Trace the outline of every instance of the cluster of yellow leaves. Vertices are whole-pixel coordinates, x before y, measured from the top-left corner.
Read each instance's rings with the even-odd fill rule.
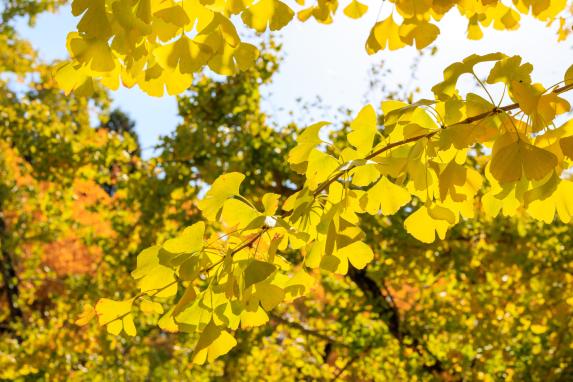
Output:
[[[98,78],[108,88],[117,89],[121,81],[127,87],[137,85],[148,94],[161,97],[166,90],[168,94],[179,94],[190,86],[194,73],[207,66],[215,72],[224,75],[232,75],[251,66],[258,56],[258,50],[251,44],[243,43],[229,17],[242,11],[243,20],[255,30],[264,31],[268,23],[272,29],[278,29],[290,20],[278,0],[264,0],[256,3],[237,1],[210,1],[188,0],[184,1],[162,0],[73,0],[72,11],[75,16],[81,16],[77,31],[68,34],[67,45],[72,61],[60,64],[55,70],[55,76],[60,86],[67,92],[90,93],[93,89],[93,79]]]
[[[233,75],[252,66],[260,54],[256,47],[241,40],[231,16],[238,15],[246,26],[258,32],[281,29],[291,22],[295,13],[288,5],[280,0],[101,0],[73,0],[72,13],[80,18],[76,31],[68,34],[67,47],[72,61],[61,63],[55,70],[55,77],[60,87],[68,93],[74,91],[79,94],[90,94],[93,90],[95,78],[110,89],[117,89],[121,83],[128,88],[137,85],[150,96],[161,96],[166,92],[171,95],[180,94],[190,86],[194,74],[206,67],[221,75]],[[438,21],[454,7],[468,20],[468,39],[480,39],[483,34],[481,28],[491,25],[498,30],[511,30],[519,27],[520,14],[530,14],[542,21],[551,22],[565,9],[565,0],[521,1],[516,0],[509,6],[498,0],[479,0],[475,1],[455,0],[442,1],[422,0],[393,0],[396,13],[402,20],[397,24],[393,12],[385,19],[375,23],[366,42],[366,50],[370,55],[384,49],[395,50],[408,45],[421,49],[433,42],[441,31],[431,20]],[[332,23],[339,1],[319,0],[313,5],[298,12],[298,20],[305,21],[312,17],[320,23]],[[368,7],[357,0],[352,0],[344,9],[344,15],[357,20],[367,13]],[[560,39],[564,39],[567,33],[560,31]],[[296,0],[299,5],[304,6],[304,0]]]
[[[228,352],[236,343],[231,331],[263,325],[269,320],[268,312],[282,302],[290,302],[308,293],[314,284],[313,269],[319,269],[343,275],[352,267],[363,269],[375,256],[364,240],[365,235],[360,226],[361,214],[392,215],[403,209],[408,216],[404,222],[405,231],[426,244],[445,238],[449,229],[461,220],[473,218],[478,210],[490,219],[501,213],[506,215],[525,214],[550,223],[556,214],[564,222],[570,222],[573,212],[573,183],[566,178],[573,159],[573,124],[571,120],[556,128],[553,123],[557,116],[570,110],[570,104],[558,94],[573,88],[573,66],[565,73],[564,87],[546,89],[530,80],[531,64],[521,64],[521,57],[495,53],[482,56],[473,55],[446,68],[443,81],[433,87],[435,100],[421,100],[413,104],[391,101],[382,102],[383,122],[381,127],[374,106],[365,106],[351,122],[346,147],[330,151],[319,135],[328,122],[318,122],[303,131],[287,157],[292,169],[306,178],[304,186],[281,203],[281,195],[267,193],[254,204],[239,193],[245,176],[240,173],[226,173],[215,181],[198,205],[206,219],[186,228],[176,237],[140,252],[133,276],[138,282],[140,294],[124,301],[100,300],[93,311],[88,308],[78,322],[84,324],[95,314],[110,333],[135,335],[132,313],[133,302],[143,299],[139,309],[146,314],[162,315],[157,324],[166,331],[187,331],[198,335],[193,361],[201,364]],[[455,87],[461,75],[475,75],[474,66],[485,63],[492,65],[486,84],[504,83],[514,103],[502,108],[472,92],[462,98]],[[288,250],[298,250],[304,257],[303,265],[292,264],[280,255]],[[162,303],[174,298],[174,302],[165,314]],[[470,150],[480,146],[487,153],[478,155]]]

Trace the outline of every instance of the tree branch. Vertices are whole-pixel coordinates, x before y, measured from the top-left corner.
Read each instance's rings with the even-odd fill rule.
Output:
[[[451,380],[455,380],[459,378],[453,373],[447,372],[442,361],[435,356],[420,339],[411,332],[400,320],[399,310],[391,303],[392,298],[384,294],[376,281],[369,277],[365,270],[359,270],[351,266],[348,273],[349,277],[364,294],[367,299],[372,303],[374,312],[385,322],[391,334],[400,344],[413,350],[421,356],[427,355],[435,362],[431,365],[424,364],[423,369],[428,372],[434,375],[438,375],[449,374]],[[403,341],[406,337],[411,341]]]

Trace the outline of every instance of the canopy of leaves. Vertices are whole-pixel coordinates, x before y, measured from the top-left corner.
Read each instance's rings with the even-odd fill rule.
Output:
[[[110,89],[117,89],[120,83],[129,87],[137,85],[148,94],[156,96],[180,94],[191,85],[194,74],[202,72],[207,67],[217,74],[234,75],[253,66],[260,53],[256,46],[242,41],[238,32],[243,26],[236,25],[241,20],[245,27],[260,32],[281,30],[296,18],[303,22],[312,19],[324,24],[332,23],[339,6],[337,0],[319,0],[309,5],[303,0],[284,2],[280,0],[218,0],[97,0],[91,1],[73,0],[72,13],[80,18],[76,31],[68,34],[67,47],[72,60],[57,67],[55,73],[56,80],[67,93],[89,94],[93,88],[93,80],[98,79]],[[519,28],[522,15],[530,15],[548,24],[560,20],[559,39],[564,40],[572,27],[565,14],[566,0],[548,0],[534,1],[514,0],[510,6],[500,0],[440,0],[391,0],[389,4],[382,3],[371,11],[380,13],[382,7],[392,7],[392,12],[386,19],[375,22],[365,42],[365,48],[369,55],[385,49],[394,50],[410,45],[420,50],[432,43],[440,33],[437,23],[447,14],[457,9],[460,16],[468,20],[467,35],[468,39],[482,39],[482,28],[491,26],[498,30],[514,30]],[[355,0],[344,6],[343,14],[353,19],[359,19],[369,12],[368,6]]]

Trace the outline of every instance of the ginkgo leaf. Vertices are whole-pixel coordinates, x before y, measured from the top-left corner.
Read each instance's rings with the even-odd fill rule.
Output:
[[[100,73],[113,71],[116,66],[116,61],[111,49],[106,41],[96,38],[89,38],[74,32],[68,35],[67,44],[68,51],[73,59],[81,63],[92,72]]]
[[[153,30],[157,35],[161,41],[166,42],[174,38],[191,21],[183,8],[179,5],[172,5],[172,6],[161,9],[153,13],[154,21],[152,25]]]
[[[80,314],[75,322],[75,324],[79,326],[83,326],[87,325],[96,314],[96,311],[94,307],[90,304],[84,304],[83,307],[82,313]]]
[[[244,271],[244,288],[248,288],[250,286],[262,281],[266,279],[276,270],[276,266],[267,262],[263,261],[255,260],[251,260],[247,266]]]
[[[237,343],[234,337],[225,330],[218,327],[211,321],[203,330],[196,346],[195,347],[192,358],[193,363],[200,365],[204,364],[207,361],[211,363],[220,356],[229,352]]]
[[[496,62],[489,75],[486,81],[491,84],[501,82],[509,85],[514,81],[521,83],[531,83],[531,73],[534,67],[529,63],[521,64],[521,56],[513,56],[504,58]]]
[[[197,297],[197,293],[194,286],[191,284],[189,284],[186,289],[184,293],[179,300],[173,309],[172,313],[173,317],[177,315],[188,307],[194,302]]]
[[[168,312],[163,315],[158,321],[158,326],[163,330],[170,333],[175,333],[179,331],[179,327],[177,323],[175,321],[173,316],[173,309],[175,308],[171,308]]]
[[[355,147],[359,155],[363,156],[371,151],[376,133],[377,133],[377,118],[376,113],[372,105],[368,105],[363,107],[354,120],[351,122],[350,127],[351,131],[347,136],[347,141]]]
[[[109,38],[112,33],[111,27],[105,7],[105,0],[93,0],[88,2],[75,0],[72,5],[72,9],[75,15],[79,15],[85,11],[80,21],[77,26],[78,31],[89,37],[105,39]]]
[[[399,26],[395,23],[392,14],[389,17],[382,21],[376,23],[372,29],[366,43],[366,47],[367,53],[371,55],[379,51],[387,48],[390,50],[397,50],[407,45],[400,39],[399,30]]]
[[[262,204],[264,208],[264,212],[263,212],[265,216],[271,216],[275,214],[278,208],[281,195],[273,193],[266,193],[262,198]]]
[[[231,197],[239,194],[239,188],[246,175],[236,172],[221,175],[215,180],[203,199],[198,202],[198,206],[201,210],[204,217],[211,221],[217,221],[217,216],[223,205],[226,200]]]
[[[554,154],[546,150],[537,147],[521,140],[517,140],[500,148],[494,147],[490,167],[491,174],[499,181],[504,183],[517,181],[524,177],[530,180],[537,180],[541,179],[547,175],[554,169],[557,164],[557,159]]]
[[[310,154],[308,158],[308,165],[306,171],[306,183],[310,190],[316,189],[322,182],[326,181],[331,174],[339,167],[338,161],[330,155],[319,150],[314,149]]]
[[[145,299],[141,301],[140,306],[141,311],[145,313],[150,313],[161,314],[165,311],[164,310],[161,304],[150,300]]]
[[[130,0],[120,0],[113,3],[111,7],[114,16],[120,26],[124,29],[125,33],[130,35],[129,38],[132,41],[137,41],[145,35],[152,33],[152,29],[150,23],[151,11],[150,6],[146,11],[144,6],[145,1],[141,1],[137,8],[137,13],[135,11]],[[142,12],[141,17],[139,17],[138,13]]]
[[[345,15],[349,17],[354,19],[358,19],[360,18],[367,12],[368,8],[369,7],[364,4],[363,4],[356,0],[352,0],[344,9],[343,11]]]
[[[386,216],[395,214],[399,209],[410,201],[411,197],[410,193],[406,189],[391,182],[384,176],[371,188],[370,188],[363,198],[366,198],[367,202],[365,210],[372,215],[376,215],[380,211]]]
[[[347,259],[354,267],[358,269],[362,269],[373,260],[373,253],[370,247],[365,243],[361,241],[357,241],[344,247],[337,250],[337,255]]]
[[[117,301],[103,298],[99,300],[95,307],[95,309],[98,319],[98,321],[101,326],[105,325],[109,334],[118,335],[123,329],[128,335],[132,336],[136,334],[135,328],[133,324],[133,318],[131,314],[132,306],[134,299],[130,299],[121,301]]]
[[[132,277],[138,281],[138,286],[142,292],[158,297],[169,297],[177,294],[177,286],[175,277],[175,273],[173,269],[164,265],[160,264],[159,252],[161,247],[157,246],[153,246],[143,250],[137,257],[137,267],[132,273]]]
[[[222,50],[218,51],[209,61],[208,66],[215,72],[222,75],[234,75],[240,71],[244,71],[253,66],[254,63],[259,56],[259,50],[253,45],[245,43],[241,43],[236,47],[232,47],[231,45],[225,44]]]
[[[571,65],[567,70],[565,73],[564,78],[564,84],[565,86],[572,85],[573,83],[573,65]]]
[[[511,95],[519,105],[523,112],[530,116],[533,132],[539,131],[552,124],[555,117],[570,110],[570,104],[564,99],[553,92],[546,93],[544,87],[539,84],[535,84],[531,85],[513,81],[509,90]]]
[[[134,323],[132,314],[127,314],[129,315],[124,316],[122,320],[123,329],[126,334],[130,336],[135,336],[137,333]]]
[[[194,29],[198,32],[201,33],[205,28],[211,24],[215,17],[215,13],[210,9],[205,6],[201,0],[186,0],[182,2],[182,6],[190,22],[185,23],[185,30],[190,31]]]
[[[269,321],[269,317],[265,310],[259,306],[255,311],[251,311],[245,310],[240,314],[241,328],[245,329],[246,328],[257,327],[265,324]]]
[[[498,61],[506,57],[503,53],[492,53],[482,56],[474,54],[466,58],[460,62],[457,62],[447,67],[444,71],[444,81],[441,82],[433,87],[432,90],[438,99],[442,100],[446,100],[455,95],[457,80],[464,74],[468,74],[473,73],[474,66],[483,62]]]
[[[221,221],[230,228],[245,230],[257,229],[263,226],[264,222],[264,216],[252,207],[244,202],[236,199],[227,199],[224,203],[221,215]]]
[[[281,29],[291,21],[294,16],[293,10],[286,4],[279,0],[261,0],[251,6],[246,10],[242,12],[241,17],[245,24],[259,32],[264,32],[268,28],[273,31]]]
[[[440,32],[439,28],[433,24],[426,21],[422,21],[413,19],[415,20],[408,20],[400,26],[399,33],[401,40],[409,45],[413,46],[415,41],[416,49],[422,49],[426,47],[436,39]]]
[[[399,13],[405,18],[419,18],[418,16],[424,15],[425,13],[429,11],[432,5],[432,0],[395,0],[396,7]]]
[[[443,240],[449,227],[449,223],[444,220],[436,220],[431,217],[426,206],[423,206],[410,215],[404,222],[404,226],[408,233],[420,241],[427,243],[431,243],[435,241],[436,237],[436,233],[441,240]]]
[[[443,202],[449,196],[453,201],[460,202],[474,196],[477,191],[481,186],[482,182],[482,176],[476,171],[458,164],[454,160],[449,163],[439,176],[439,184],[440,198]],[[468,187],[464,187],[468,183]]]
[[[203,238],[205,231],[205,222],[198,222],[184,229],[184,230],[180,235],[175,238],[167,240],[161,247],[164,250],[174,255],[188,254],[192,254],[201,250],[203,246]],[[180,261],[179,263],[175,265],[180,265]]]
[[[538,220],[542,220],[549,224],[553,221],[556,211],[558,217],[563,223],[567,224],[571,222],[573,217],[573,198],[570,197],[573,195],[573,182],[564,180],[559,182],[552,195],[542,200],[534,200],[527,206],[527,210],[530,215]]]
[[[197,71],[208,62],[212,55],[211,49],[207,46],[196,42],[192,40],[185,35],[183,35],[173,43],[164,45],[154,50],[154,55],[160,65],[165,69],[174,70],[178,68],[180,72],[189,74]]]
[[[79,96],[90,96],[94,91],[94,85],[92,79],[84,68],[78,67],[71,62],[65,62],[56,66],[54,70],[54,78],[58,84],[59,88],[61,89],[68,95],[73,92]]]
[[[193,78],[191,74],[183,73],[180,72],[179,67],[175,70],[164,70],[158,63],[144,70],[137,79],[137,82],[142,90],[149,95],[157,97],[163,96],[166,90],[169,95],[175,95],[180,93],[187,89],[192,83]]]
[[[288,152],[288,161],[296,172],[304,174],[305,173],[309,156],[315,147],[321,143],[319,136],[320,129],[325,126],[331,124],[327,122],[318,122],[306,128],[297,138],[297,145]]]
[[[204,4],[214,11],[227,15],[228,14],[234,15],[239,13],[252,4],[253,0],[200,0],[202,4]]]

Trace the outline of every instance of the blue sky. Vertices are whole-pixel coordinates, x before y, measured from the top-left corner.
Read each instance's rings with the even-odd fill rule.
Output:
[[[365,53],[364,44],[371,26],[376,20],[376,12],[370,12],[358,21],[346,18],[340,11],[332,25],[321,25],[311,21],[305,23],[293,22],[276,35],[283,44],[284,59],[280,69],[263,102],[263,108],[269,115],[270,119],[279,125],[289,120],[288,110],[297,114],[297,98],[310,102],[320,96],[333,115],[342,106],[357,110],[365,103],[379,101],[380,93],[370,93],[367,97],[369,67],[384,61],[384,67],[392,70],[392,75],[388,79],[390,85],[409,82],[411,75],[410,66],[417,53],[414,49],[408,48],[393,52],[384,51],[370,57]],[[524,16],[519,31],[501,32],[486,28],[484,39],[477,41],[468,41],[465,36],[466,21],[453,11],[439,23],[441,33],[436,42],[439,49],[436,55],[423,57],[412,86],[419,86],[422,90],[421,97],[430,97],[430,87],[441,80],[443,69],[448,65],[473,53],[486,53],[501,51],[507,54],[518,54],[534,65],[533,80],[546,84],[550,84],[560,81],[566,68],[573,62],[572,41],[561,43],[556,42],[555,26],[548,28],[541,22]],[[135,88],[131,89],[123,88],[113,93],[114,104],[122,108],[136,121],[143,147],[149,147],[156,143],[159,136],[172,132],[178,121],[175,97],[152,98]],[[72,17],[69,8],[62,8],[58,14],[44,14],[39,17],[35,26],[30,28],[23,21],[17,26],[20,33],[31,41],[45,59],[66,58],[67,54],[65,48],[66,34],[74,29],[78,20]],[[326,117],[318,113],[309,115],[305,114],[299,118],[304,124]],[[384,18],[390,11],[390,4],[386,4],[378,18]],[[369,1],[371,6],[380,2]]]

